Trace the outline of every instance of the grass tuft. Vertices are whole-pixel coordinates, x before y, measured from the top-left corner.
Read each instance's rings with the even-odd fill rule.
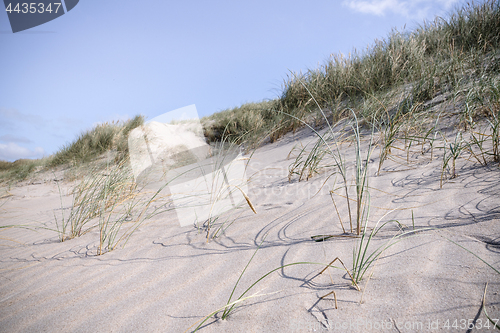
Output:
[[[128,133],[133,129],[144,124],[144,116],[135,116],[134,118],[125,122],[108,122],[98,125],[91,130],[83,133],[73,142],[61,148],[57,153],[53,155],[49,164],[51,167],[66,164],[72,164],[76,165],[91,161],[107,151],[114,150],[119,154],[119,160],[125,159],[128,155]]]

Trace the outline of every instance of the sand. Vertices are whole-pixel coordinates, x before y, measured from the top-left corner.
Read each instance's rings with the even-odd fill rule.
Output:
[[[30,228],[0,228],[0,332],[175,332],[193,331],[196,322],[225,305],[241,273],[260,244],[260,248],[239,282],[234,299],[259,278],[275,268],[295,262],[327,263],[338,257],[351,269],[356,238],[332,238],[323,242],[315,242],[309,237],[320,234],[342,234],[341,226],[329,193],[336,176],[327,179],[333,169],[326,169],[307,181],[288,180],[288,167],[293,161],[289,154],[294,145],[314,141],[314,136],[306,129],[255,150],[248,164],[248,194],[258,214],[246,207],[237,211],[239,216],[221,236],[207,243],[206,233],[191,226],[181,227],[171,210],[144,221],[125,246],[97,257],[98,233],[96,229],[78,238],[59,242],[54,219],[71,205],[70,190],[75,183],[52,174],[44,174],[2,190],[0,197],[0,225],[25,225]],[[485,167],[463,157],[457,161],[457,178],[446,181],[440,189],[441,152],[436,151],[432,162],[429,153],[421,155],[417,147],[406,164],[406,153],[385,162],[381,174],[377,175],[379,148],[372,153],[369,170],[371,202],[369,226],[398,219],[404,231],[420,230],[407,237],[398,238],[370,267],[356,291],[344,269],[330,269],[319,276],[323,266],[310,264],[294,265],[277,270],[255,285],[246,295],[260,295],[240,303],[227,320],[220,320],[221,313],[211,316],[201,327],[200,332],[439,332],[494,331],[481,309],[484,290],[487,282],[486,309],[493,318],[500,318],[500,275],[476,257],[448,240],[449,239],[472,251],[498,270],[500,266],[500,168],[492,163]],[[396,223],[388,223],[372,241],[369,252],[390,242],[401,230]],[[339,195],[334,195],[345,228],[349,225],[346,200]],[[345,144],[342,149],[351,170],[354,159],[354,146]],[[320,298],[335,290],[338,308],[332,295]],[[471,323],[476,327],[469,330],[466,326]]]

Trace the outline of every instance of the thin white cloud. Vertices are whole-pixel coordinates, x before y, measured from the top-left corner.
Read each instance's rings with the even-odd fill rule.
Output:
[[[8,119],[20,122],[23,122],[33,124],[39,124],[40,122],[44,122],[44,120],[41,116],[37,115],[27,114],[21,112],[16,109],[10,108],[0,108],[0,118]]]
[[[80,125],[82,121],[81,119],[76,118],[72,118],[65,116],[61,116],[57,118],[57,121],[65,126],[76,127]]]
[[[35,126],[35,128],[39,128],[45,125],[45,121],[44,118],[38,115],[28,114],[23,113],[13,108],[4,108],[0,107],[0,129],[7,130],[18,130],[25,124],[29,124]]]
[[[12,161],[23,158],[39,158],[43,157],[45,153],[44,149],[40,147],[36,147],[35,149],[31,150],[27,148],[20,146],[13,142],[10,142],[6,144],[0,144],[0,160]]]
[[[0,141],[7,142],[28,143],[30,143],[32,142],[29,138],[8,134],[5,135],[1,135],[0,137]]]
[[[371,14],[379,16],[383,16],[386,12],[390,10],[395,11],[402,13],[407,11],[406,5],[397,0],[378,0],[366,1],[352,0],[350,1],[344,1],[344,5],[356,11],[367,14]]]
[[[459,0],[415,0],[411,1],[405,0],[346,0],[341,4],[355,11],[366,14],[370,14],[379,16],[383,16],[390,12],[412,19],[429,19],[431,11],[435,14],[442,14],[446,11],[450,10]]]

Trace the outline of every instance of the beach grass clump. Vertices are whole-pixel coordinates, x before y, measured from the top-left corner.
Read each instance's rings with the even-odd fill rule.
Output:
[[[385,124],[380,124],[380,131],[379,129],[380,137],[379,143],[380,149],[380,153],[378,171],[377,173],[380,174],[381,169],[384,162],[389,156],[395,146],[400,131],[403,124],[403,115],[399,109],[398,112],[392,116],[388,113],[386,113],[386,117]]]
[[[291,182],[293,175],[297,175],[299,183],[302,179],[308,180],[316,174],[320,173],[320,170],[327,167],[326,165],[322,165],[322,162],[329,151],[323,147],[324,143],[320,140],[317,140],[312,149],[310,151],[306,151],[307,145],[300,148],[295,146],[290,153],[291,155],[295,150],[299,150],[298,154],[295,159],[293,163],[289,166],[288,171],[288,178],[289,182]]]
[[[98,201],[93,203],[96,205],[100,204],[100,211],[98,216],[99,242],[97,255],[101,255],[106,252],[114,250],[123,239],[128,239],[135,230],[140,224],[138,219],[124,232],[120,232],[122,228],[127,222],[132,220],[132,216],[135,208],[139,205],[139,194],[136,192],[137,184],[134,182],[132,172],[128,169],[118,166],[112,165],[107,167],[106,172],[100,192],[102,196]]]
[[[450,179],[453,179],[457,177],[456,170],[456,161],[460,156],[463,150],[467,149],[468,144],[464,141],[461,132],[457,132],[454,141],[449,143],[445,140],[443,148],[443,159],[441,169],[440,188],[442,188],[445,177],[445,173],[447,169],[450,174]]]
[[[284,117],[278,113],[278,104],[276,100],[270,100],[257,103],[248,103],[241,106],[215,113],[213,115],[200,119],[203,125],[205,138],[210,142],[218,142],[227,141],[237,143],[241,143],[245,141],[253,143],[262,142],[263,137],[269,136],[271,140],[275,139],[275,132],[282,130]]]
[[[125,163],[121,163],[120,165],[109,167],[104,170],[92,168],[88,173],[72,190],[72,202],[68,216],[64,216],[64,208],[62,211],[62,221],[60,222],[56,219],[56,225],[59,236],[60,242],[70,239],[81,236],[96,226],[92,223],[94,218],[103,216],[104,212],[109,211],[132,197],[136,188],[131,171],[126,168]]]
[[[470,134],[469,144],[467,149],[471,156],[473,156],[477,162],[481,165],[486,166],[488,162],[486,158],[487,154],[487,151],[484,145],[487,139],[486,133],[479,131],[471,131]],[[473,148],[476,147],[476,149]],[[475,151],[478,150],[478,152]]]
[[[170,206],[151,208],[152,203],[165,198],[159,194],[170,182],[165,182],[156,192],[152,193],[139,189],[134,180],[133,174],[128,164],[128,160],[124,160],[119,164],[108,163],[104,169],[98,167],[92,168],[75,187],[72,192],[73,198],[68,217],[65,216],[62,201],[62,194],[60,189],[62,219],[60,223],[56,217],[56,230],[61,242],[83,235],[95,229],[99,230],[97,255],[101,255],[117,248],[120,244],[124,246],[135,231],[141,226],[144,221],[149,219],[156,215],[175,208]]]
[[[404,237],[426,230],[430,230],[429,228],[416,230],[414,226],[412,230],[404,231],[404,226],[399,222],[395,220],[391,220],[381,223],[382,219],[388,214],[385,214],[372,228],[368,228],[369,206],[368,207],[367,213],[362,225],[362,231],[353,248],[353,262],[352,275],[354,282],[360,283],[369,268],[373,266],[379,257],[390,247],[394,245]],[[387,241],[378,246],[373,246],[374,238],[381,230],[389,224],[396,224],[399,230],[396,234]],[[412,214],[412,221],[413,219],[413,212]]]
[[[356,118],[356,123],[352,126],[355,134],[356,144],[355,148],[356,152],[355,173],[356,197],[356,206],[357,210],[356,219],[356,227],[357,235],[359,236],[361,232],[364,215],[367,218],[369,210],[368,175],[368,166],[373,149],[373,129],[370,138],[370,142],[367,150],[365,159],[362,159],[361,152],[361,143],[358,123]]]

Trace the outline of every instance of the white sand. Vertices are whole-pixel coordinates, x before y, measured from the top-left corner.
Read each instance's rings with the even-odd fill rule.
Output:
[[[285,264],[304,261],[326,263],[338,257],[351,269],[353,246],[358,240],[350,238],[336,238],[321,242],[312,242],[310,236],[320,234],[340,234],[342,230],[329,194],[335,176],[329,179],[324,189],[314,197],[329,173],[317,175],[308,181],[288,183],[287,171],[292,160],[286,157],[298,140],[310,141],[315,138],[305,130],[257,150],[251,158],[248,175],[254,175],[248,193],[257,211],[257,216],[247,206],[222,237],[207,243],[205,234],[192,227],[180,227],[171,211],[147,221],[134,233],[125,247],[97,257],[98,231],[94,230],[78,238],[60,243],[56,232],[44,229],[30,230],[19,228],[0,229],[0,332],[54,332],[58,331],[99,332],[183,332],[196,322],[225,304],[241,272],[265,236],[263,244],[241,280],[236,292],[236,298],[256,280],[271,270]],[[463,323],[476,318],[475,325],[485,324],[486,318],[480,309],[485,283],[489,283],[487,295],[487,312],[496,319],[500,317],[500,276],[476,257],[443,238],[448,237],[474,252],[500,270],[500,248],[498,244],[500,233],[500,172],[498,166],[483,167],[463,159],[457,161],[458,177],[439,187],[441,152],[436,151],[436,157],[431,163],[429,154],[413,154],[409,165],[386,160],[381,176],[376,176],[379,151],[377,147],[370,163],[371,211],[369,226],[373,226],[383,215],[392,210],[381,222],[395,219],[412,229],[412,210],[416,228],[435,228],[404,239],[386,250],[360,283],[361,292],[353,288],[344,270],[331,269],[318,277],[321,265],[297,265],[278,270],[257,284],[248,294],[268,294],[244,301],[227,320],[220,320],[220,313],[206,322],[200,332],[311,332],[315,331],[358,332],[467,332]],[[0,224],[55,228],[54,213],[60,218],[61,206],[58,187],[48,174],[47,181],[32,185],[25,182],[8,190],[11,195],[0,200]],[[394,223],[383,228],[372,243],[373,249],[385,243],[399,231]],[[346,200],[337,195],[335,199],[346,229],[348,225]],[[343,150],[350,165],[354,159],[354,147],[345,145]],[[324,299],[319,298],[333,290],[337,293],[338,310],[331,295]],[[60,181],[64,194],[71,188],[72,183]],[[71,196],[63,196],[63,207],[71,205]]]

